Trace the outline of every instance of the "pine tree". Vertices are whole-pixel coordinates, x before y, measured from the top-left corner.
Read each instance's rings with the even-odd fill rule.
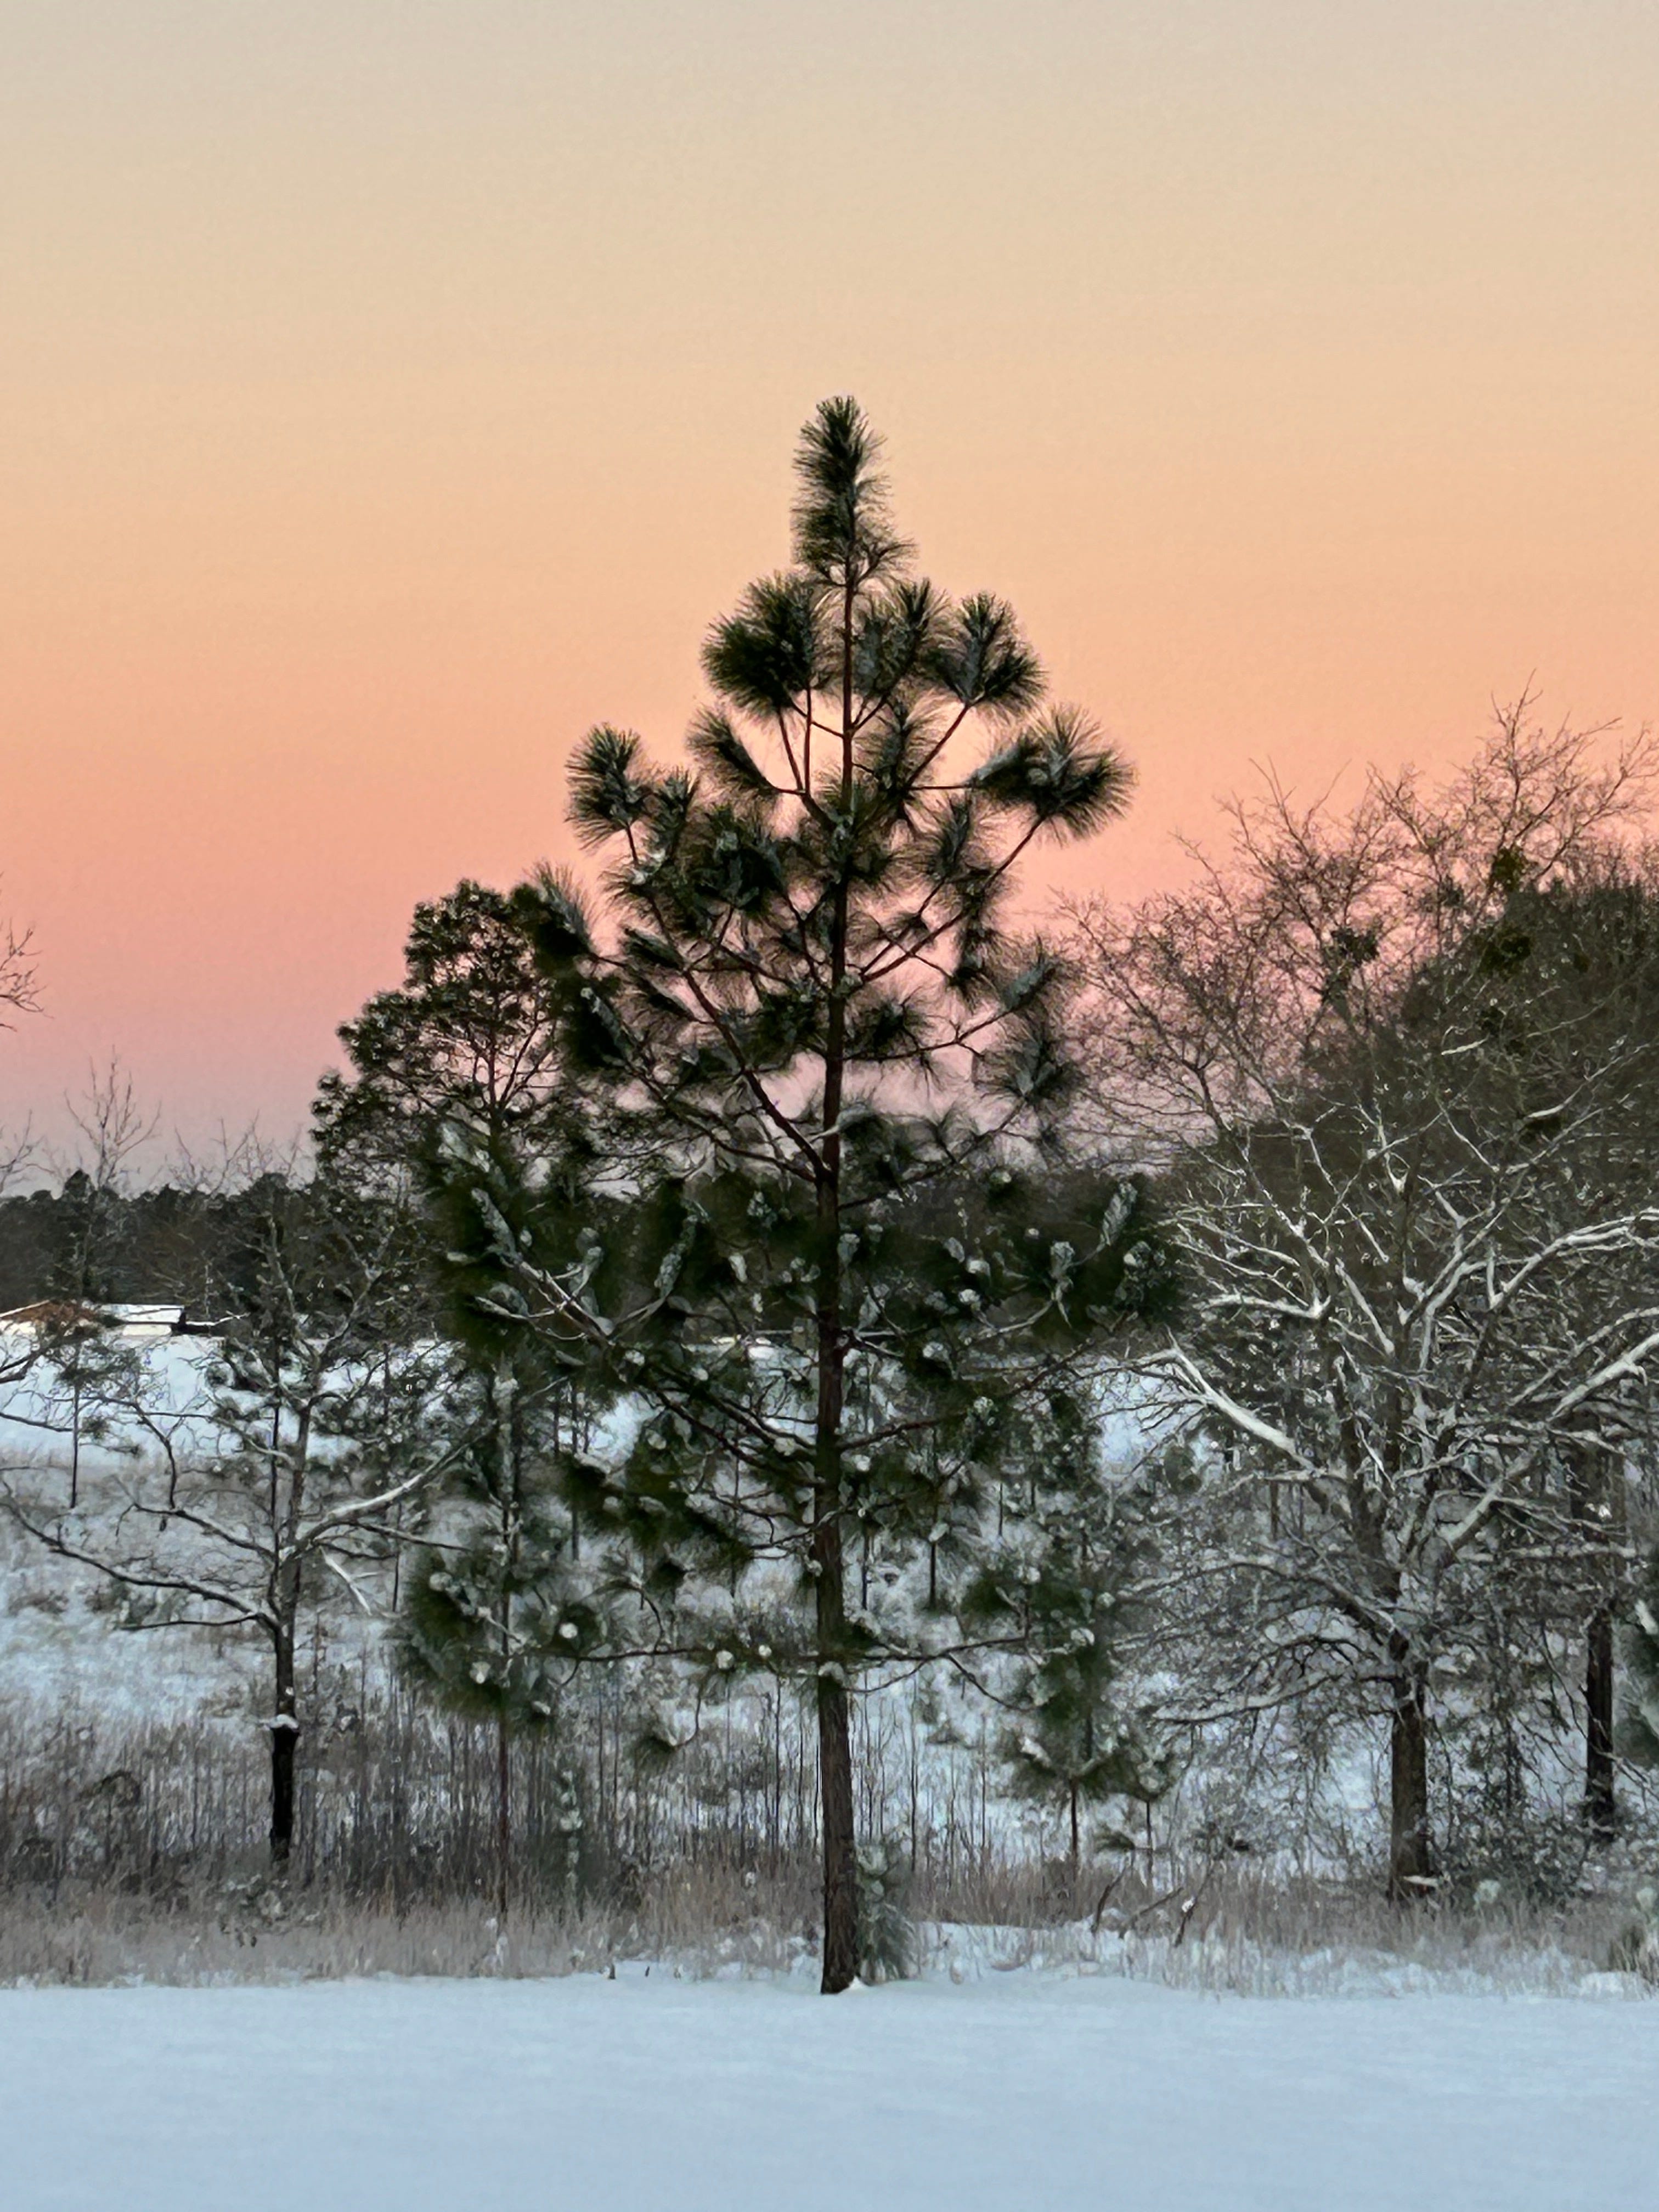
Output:
[[[556,1404],[518,1372],[513,1348],[502,1346],[493,1370],[479,1359],[463,1365],[453,1392],[448,1417],[463,1441],[434,1539],[416,1555],[398,1613],[397,1644],[404,1668],[451,1710],[492,1722],[496,1737],[496,1903],[504,1924],[512,1896],[512,1744],[520,1732],[555,1729],[563,1696],[582,1657],[602,1641],[603,1622],[572,1560],[571,1528],[550,1480],[559,1443]]]
[[[1073,1884],[1082,1864],[1082,1814],[1121,1796],[1148,1805],[1169,1786],[1169,1764],[1121,1685],[1121,1640],[1131,1622],[1127,1586],[1149,1552],[1133,1486],[1111,1482],[1102,1466],[1102,1412],[1088,1391],[1057,1390],[1030,1408],[1013,1478],[1026,1507],[1012,1537],[984,1565],[963,1604],[969,1620],[1008,1630],[1022,1656],[1002,1701],[1009,1716],[999,1747],[1015,1794],[1065,1819]]]
[[[514,1364],[515,1387],[567,1444],[582,1439],[605,1399],[584,1335],[567,1336],[550,1367],[546,1336],[520,1370],[520,1313],[491,1310],[499,1270],[475,1278],[452,1248],[479,1207],[487,1205],[496,1231],[525,1239],[591,1226],[608,1208],[592,1187],[598,1161],[585,1101],[562,1074],[562,993],[542,975],[514,901],[491,889],[465,880],[442,899],[417,906],[406,943],[403,986],[378,994],[340,1033],[351,1072],[324,1078],[313,1112],[319,1157],[354,1186],[388,1194],[413,1193],[436,1206],[438,1236],[428,1247],[433,1324],[447,1329],[463,1361],[477,1368],[483,1402],[492,1402],[503,1358]],[[450,1219],[457,1185],[465,1192],[465,1220]]]
[[[55,1302],[38,1334],[43,1376],[35,1379],[41,1426],[66,1435],[69,1442],[68,1506],[74,1511],[79,1504],[82,1446],[104,1443],[114,1425],[118,1409],[132,1400],[139,1389],[140,1361],[96,1308],[76,1302]]]
[[[850,399],[821,405],[801,438],[793,567],[756,584],[708,638],[702,661],[716,699],[690,730],[689,768],[654,767],[632,732],[594,730],[572,764],[572,817],[586,842],[610,856],[603,933],[569,883],[546,872],[521,893],[519,909],[563,1006],[568,1073],[604,1115],[605,1188],[628,1201],[611,1222],[511,1214],[472,1152],[453,1163],[452,1238],[485,1306],[596,1350],[645,1415],[625,1467],[573,1463],[573,1492],[637,1565],[636,1594],[661,1638],[712,1683],[762,1667],[814,1684],[823,1810],[824,1990],[846,1988],[859,1966],[857,1871],[849,1698],[884,1662],[949,1656],[963,1638],[938,1583],[919,1620],[902,1577],[921,1553],[979,1524],[1016,1408],[1163,1289],[1136,1186],[1056,1181],[1059,1129],[1072,1089],[1066,963],[1010,916],[1018,861],[1043,842],[1085,836],[1122,809],[1129,772],[1075,709],[1041,709],[1043,678],[1008,605],[987,593],[954,602],[918,575],[890,518],[873,434]],[[848,1584],[855,1547],[881,1565],[867,1602]],[[986,737],[976,763],[959,757],[975,728]]]
[[[600,1616],[580,1571],[580,1527],[554,1492],[559,1455],[584,1446],[605,1395],[585,1336],[527,1329],[493,1273],[480,1279],[452,1253],[447,1195],[459,1176],[469,1220],[484,1207],[495,1233],[511,1240],[570,1229],[573,1207],[591,1222],[591,1144],[559,1069],[560,997],[542,975],[509,898],[468,880],[444,898],[417,906],[407,941],[403,986],[377,994],[341,1033],[352,1073],[324,1079],[313,1114],[321,1157],[367,1185],[417,1190],[437,1200],[434,1322],[445,1334],[448,1384],[440,1419],[452,1445],[434,1529],[394,1595],[399,1655],[407,1671],[453,1710],[489,1718],[495,1727],[497,1906],[504,1920],[511,1894],[511,1750],[517,1731],[550,1729],[576,1664],[600,1641]]]
[[[442,898],[416,906],[405,944],[403,984],[376,994],[339,1033],[351,1073],[325,1076],[313,1114],[319,1149],[328,1157],[353,1156],[361,1164],[409,1172],[443,1122],[459,1124],[492,1141],[522,1132],[544,1152],[566,1095],[558,1073],[558,1002],[534,961],[508,896],[467,879]]]

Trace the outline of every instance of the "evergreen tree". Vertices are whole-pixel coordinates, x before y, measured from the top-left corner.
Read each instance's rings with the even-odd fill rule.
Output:
[[[447,1501],[432,1540],[415,1558],[398,1617],[398,1648],[404,1669],[453,1711],[488,1719],[496,1731],[496,1909],[505,1923],[512,1893],[512,1742],[520,1730],[554,1729],[562,1698],[581,1657],[601,1641],[601,1620],[574,1567],[571,1527],[549,1480],[559,1436],[547,1395],[526,1388],[505,1346],[493,1370],[474,1360],[459,1375],[448,1415],[465,1444],[448,1480]]]
[[[331,1158],[349,1152],[406,1170],[431,1142],[435,1127],[454,1121],[498,1142],[510,1133],[533,1133],[542,1152],[565,1098],[557,1066],[558,1000],[536,964],[508,896],[465,879],[443,898],[416,906],[404,948],[404,978],[399,988],[379,993],[339,1034],[350,1063],[350,1075],[325,1075],[313,1114],[320,1148]]]
[[[558,1346],[498,1311],[466,1269],[437,1268],[433,1321],[446,1336],[448,1382],[439,1419],[453,1442],[449,1471],[430,1535],[393,1597],[404,1667],[451,1710],[489,1718],[496,1730],[497,1908],[505,1917],[511,1892],[511,1749],[518,1730],[550,1728],[576,1662],[597,1643],[599,1618],[580,1576],[580,1527],[556,1496],[550,1477],[559,1453],[585,1446],[603,1397],[584,1339]],[[558,1193],[570,1191],[569,1158],[587,1168],[591,1148],[558,1072],[559,997],[540,972],[509,898],[466,880],[443,899],[417,906],[407,941],[404,984],[376,995],[341,1034],[352,1073],[325,1078],[313,1117],[323,1159],[371,1185],[443,1194],[459,1160],[491,1200],[497,1224],[534,1210],[544,1235]]]
[[[1002,1627],[1020,1647],[1022,1657],[1003,1701],[1009,1716],[999,1747],[1015,1794],[1065,1819],[1073,1881],[1082,1863],[1082,1814],[1121,1796],[1148,1805],[1168,1787],[1168,1764],[1122,1691],[1120,1643],[1130,1622],[1126,1586],[1150,1551],[1131,1486],[1112,1485],[1101,1468],[1102,1413],[1091,1392],[1059,1389],[1029,1411],[1017,1480],[1026,1510],[1013,1540],[1000,1546],[979,1574],[963,1607],[970,1620]]]
[[[31,1417],[46,1431],[66,1435],[69,1443],[68,1505],[72,1511],[79,1505],[82,1446],[103,1443],[112,1431],[120,1407],[131,1403],[139,1386],[140,1364],[133,1351],[113,1332],[106,1317],[92,1306],[64,1301],[52,1304],[36,1335],[41,1367],[33,1378]]]
[[[447,1241],[478,1305],[603,1364],[644,1414],[625,1466],[572,1461],[571,1491],[634,1568],[633,1594],[659,1639],[715,1681],[754,1665],[810,1680],[816,1694],[823,1835],[823,1989],[846,1988],[859,1967],[858,1887],[849,1698],[873,1672],[959,1655],[965,1634],[935,1573],[931,1610],[904,1577],[922,1554],[981,1527],[1018,1407],[1164,1291],[1136,1185],[1056,1180],[1060,1126],[1073,1086],[1066,963],[1011,918],[1018,862],[1043,842],[1086,836],[1122,809],[1129,772],[1075,709],[1042,709],[1042,676],[1008,605],[987,593],[954,602],[918,574],[890,518],[873,433],[850,399],[822,404],[801,438],[793,566],[754,585],[703,650],[715,701],[690,730],[689,768],[654,767],[632,732],[594,730],[572,764],[572,816],[585,841],[610,857],[602,929],[570,884],[545,873],[520,895],[519,911],[560,1002],[566,1070],[604,1133],[583,1206],[560,1152],[556,1205],[539,1204],[538,1181],[471,1140],[448,1153]],[[882,1571],[849,1589],[855,1546]]]
[[[459,1177],[469,1192],[489,1190],[498,1227],[511,1214],[514,1237],[547,1233],[556,1217],[567,1237],[574,1224],[590,1228],[608,1204],[592,1188],[598,1157],[584,1099],[561,1075],[562,991],[542,974],[514,900],[465,880],[443,899],[417,906],[406,944],[403,986],[374,995],[357,1019],[340,1029],[351,1073],[325,1077],[313,1109],[313,1130],[322,1161],[360,1187],[427,1196],[442,1213]],[[569,1445],[583,1442],[606,1394],[583,1335],[571,1336],[550,1365],[546,1344],[526,1357],[517,1313],[495,1314],[483,1284],[458,1265],[450,1231],[467,1226],[446,1218],[428,1254],[433,1324],[446,1330],[489,1404],[507,1358],[521,1401]]]

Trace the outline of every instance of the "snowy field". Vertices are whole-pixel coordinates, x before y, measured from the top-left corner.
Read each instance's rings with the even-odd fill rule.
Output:
[[[1449,1996],[1279,2001],[1206,1998],[1110,1979],[1016,1978],[963,1987],[928,1981],[823,2002],[787,1983],[682,1983],[633,1967],[615,1981],[351,1983],[287,1988],[0,1991],[0,2123],[6,2212],[1017,2212],[1047,2205],[1139,2212],[1570,2212],[1654,2204],[1659,2177],[1659,2004]]]

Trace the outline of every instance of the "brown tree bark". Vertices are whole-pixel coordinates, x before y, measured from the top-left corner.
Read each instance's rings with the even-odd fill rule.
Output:
[[[270,1848],[274,1867],[286,1867],[291,1854],[295,1827],[297,1741],[299,1731],[293,1635],[280,1629],[274,1634],[274,1710],[270,1729]]]
[[[1617,1827],[1617,1811],[1613,1744],[1615,1674],[1615,1650],[1612,1608],[1603,1606],[1592,1619],[1588,1628],[1584,1691],[1586,1711],[1584,1814],[1589,1831],[1600,1840],[1612,1838]]]
[[[840,1330],[840,1267],[832,1244],[821,1260],[814,1516],[810,1556],[816,1591],[817,1698],[821,1801],[823,1903],[822,1992],[836,1995],[857,1977],[859,1953],[854,1799],[848,1686],[844,1668],[846,1655],[845,1568],[842,1521],[841,1443],[844,1355]]]
[[[823,1899],[823,1993],[837,1994],[856,1979],[859,1957],[854,1802],[847,1655],[841,1442],[845,1358],[840,1322],[840,1266],[834,1240],[838,1218],[836,1182],[820,1188],[820,1219],[829,1230],[821,1255],[813,1524],[810,1559],[816,1587],[817,1696],[822,1818]],[[838,1181],[839,1158],[832,1156],[830,1172]]]
[[[817,1173],[817,1212],[819,1242],[817,1327],[817,1385],[815,1419],[814,1519],[811,1556],[816,1581],[818,1727],[823,1885],[823,1994],[839,1994],[857,1978],[859,1954],[855,1815],[846,1645],[845,1577],[842,1516],[843,1500],[841,1449],[846,1357],[842,1315],[841,1207],[842,1141],[839,1129],[846,1070],[846,1002],[849,888],[844,877],[833,893],[830,939],[830,990],[823,1054],[823,1138]],[[842,637],[841,802],[849,805],[854,782],[854,708],[853,682],[854,587],[850,581],[843,587]]]
[[[859,1959],[854,1807],[848,1693],[843,1681],[820,1674],[817,1699],[823,1835],[823,1932],[821,1989],[823,1994],[840,1994],[857,1978]]]
[[[1391,1813],[1388,1894],[1395,1902],[1420,1899],[1434,1872],[1428,1797],[1428,1727],[1425,1676],[1420,1664],[1403,1656],[1395,1665],[1390,1717],[1390,1784]]]

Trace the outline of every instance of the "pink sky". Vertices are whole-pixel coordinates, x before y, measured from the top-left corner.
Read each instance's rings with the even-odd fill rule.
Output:
[[[1091,706],[1140,768],[1139,803],[1070,878],[1131,893],[1173,872],[1172,831],[1209,830],[1214,798],[1266,762],[1308,790],[1369,760],[1448,761],[1532,678],[1547,715],[1638,724],[1659,714],[1659,10],[1613,0],[1025,0],[792,5],[786,0],[331,0],[331,5],[21,3],[9,9],[0,88],[0,732],[9,781],[0,860],[9,910],[37,930],[47,1015],[0,1039],[0,1115],[53,1124],[89,1061],[118,1052],[171,1125],[295,1124],[340,1020],[395,975],[409,908],[469,872],[504,881],[563,845],[562,761],[599,716],[673,743],[694,702],[698,639],[747,578],[784,557],[791,441],[823,392],[854,390],[887,431],[901,514],[939,581],[1012,597],[1064,695]]]

